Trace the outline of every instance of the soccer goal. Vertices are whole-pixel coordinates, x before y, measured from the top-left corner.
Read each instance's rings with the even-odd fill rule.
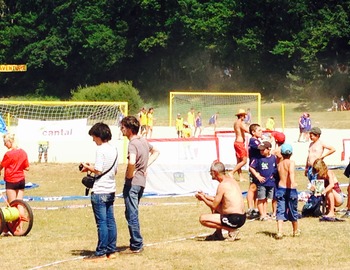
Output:
[[[102,122],[109,125],[112,133],[112,140],[109,142],[114,145],[118,150],[119,157],[118,162],[125,162],[127,146],[126,141],[120,132],[119,123],[122,117],[128,115],[128,102],[68,102],[46,101],[0,101],[0,113],[6,124],[8,132],[16,134],[16,140],[21,147],[26,150],[30,162],[41,162],[41,157],[40,152],[43,144],[47,150],[48,148],[46,161],[63,163],[72,162],[90,162],[94,161],[95,153],[92,149],[95,145],[88,134],[89,129],[97,122]]]
[[[216,113],[219,113],[218,118],[218,127],[232,128],[232,126],[236,113],[239,109],[250,110],[252,117],[252,122],[261,124],[261,93],[241,93],[207,92],[170,92],[169,107],[169,126],[174,126],[177,114],[180,113],[186,122],[186,120],[188,111],[192,108],[194,108],[195,112],[201,112],[203,125],[207,125],[211,116]]]
[[[122,115],[128,115],[128,102],[80,102],[58,101],[0,101],[0,113],[8,126],[16,126],[18,123],[18,119],[38,120],[47,121],[81,119],[88,119],[88,125],[92,125],[98,122],[103,122],[110,125],[114,125],[117,124]]]

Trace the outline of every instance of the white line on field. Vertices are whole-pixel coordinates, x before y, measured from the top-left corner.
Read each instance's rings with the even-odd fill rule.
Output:
[[[187,237],[179,238],[177,239],[160,242],[146,244],[143,246],[147,247],[154,246],[162,244],[166,244],[183,241],[193,239],[199,237],[203,237],[209,235],[207,234],[199,234],[199,235]],[[35,268],[30,268],[30,270],[42,269],[43,268],[64,263],[71,261],[79,260],[84,258],[86,256],[78,256],[80,257],[75,257],[70,259],[62,260],[54,262],[39,266],[33,267]]]

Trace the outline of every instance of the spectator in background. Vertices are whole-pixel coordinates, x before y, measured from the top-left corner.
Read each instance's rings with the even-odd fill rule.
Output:
[[[338,101],[336,96],[335,96],[332,101],[332,106],[331,110],[334,111],[338,111]]]
[[[194,135],[195,137],[198,129],[199,131],[198,137],[200,136],[203,128],[202,123],[202,121],[201,112],[198,112],[196,117],[195,120],[195,128]]]
[[[139,120],[141,128],[140,129],[140,135],[144,137],[147,137],[147,113],[146,108],[143,107],[140,112],[139,115]]]
[[[299,118],[298,124],[299,128],[299,133],[298,142],[302,142],[301,139],[303,137],[305,130],[305,129],[306,113],[303,113]]]
[[[42,157],[43,154],[44,156],[44,160],[46,164],[48,161],[48,153],[49,145],[49,141],[45,140],[42,140],[38,142],[38,162],[41,163]]]
[[[191,136],[192,131],[187,122],[183,122],[183,126],[182,135],[183,138],[190,138]]]
[[[191,130],[191,136],[193,135],[192,132],[193,133],[195,125],[195,111],[193,107],[192,107],[188,113],[187,114],[187,121],[188,125]]]
[[[305,123],[304,134],[304,142],[309,142],[309,133],[311,129],[312,123],[311,125],[311,121],[310,114],[308,113],[306,113]]]
[[[150,139],[152,136],[153,131],[154,117],[153,118],[154,114],[154,108],[152,107],[150,108],[149,109],[147,115],[147,137],[148,135]]]
[[[273,131],[275,128],[275,124],[274,117],[270,117],[267,119],[266,126],[266,130],[268,130]]]
[[[177,116],[175,126],[176,126],[176,130],[178,138],[182,138],[182,133],[184,126],[184,120],[180,113],[178,113]]]
[[[239,176],[239,181],[243,182],[245,180],[243,177],[242,171],[242,167],[247,163],[248,156],[248,152],[245,145],[245,133],[249,133],[249,128],[245,125],[244,120],[246,113],[244,109],[239,109],[238,113],[236,115],[237,119],[234,123],[233,126],[235,134],[234,148],[236,156],[237,162],[236,166],[235,167],[232,172],[232,176],[233,175],[237,172]]]
[[[347,110],[346,106],[346,102],[343,96],[341,96],[340,101],[340,110],[342,111]]]
[[[215,133],[218,121],[218,118],[219,112],[217,112],[211,116],[209,120],[209,125],[213,125],[214,127],[214,133]]]
[[[247,113],[244,120],[245,124],[249,126],[251,123],[252,119],[251,119],[252,117],[250,109],[251,108],[247,108],[246,114]]]

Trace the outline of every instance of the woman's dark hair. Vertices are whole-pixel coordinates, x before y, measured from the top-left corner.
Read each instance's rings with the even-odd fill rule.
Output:
[[[121,125],[128,129],[130,129],[134,135],[137,135],[139,131],[140,127],[140,123],[139,122],[136,118],[137,117],[131,116],[126,116],[128,117],[124,117],[121,121]]]
[[[91,136],[95,136],[100,138],[103,142],[107,142],[111,140],[112,138],[112,134],[110,129],[108,125],[101,122],[94,124],[91,128],[88,133]]]

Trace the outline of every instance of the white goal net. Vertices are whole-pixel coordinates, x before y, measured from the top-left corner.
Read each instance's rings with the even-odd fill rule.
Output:
[[[185,120],[188,112],[192,107],[195,111],[195,113],[200,112],[202,117],[203,125],[208,125],[209,118],[215,113],[219,113],[218,120],[218,127],[232,127],[232,125],[235,115],[239,109],[250,110],[252,117],[252,121],[260,124],[261,120],[261,97],[260,93],[233,93],[211,92],[170,92],[169,109],[169,126],[174,126],[177,114],[180,113]]]
[[[70,102],[40,101],[0,101],[0,113],[7,126],[7,132],[14,133],[19,146],[26,151],[30,162],[40,162],[40,145],[48,146],[47,162],[93,162],[95,158],[95,153],[93,150],[96,145],[92,140],[88,133],[91,126],[98,122],[102,122],[109,125],[112,133],[112,139],[110,143],[115,146],[118,150],[119,157],[118,162],[125,162],[126,158],[126,144],[119,127],[119,123],[122,118],[128,114],[128,102]]]
[[[16,126],[18,123],[18,119],[25,119],[47,121],[79,119],[88,119],[88,125],[92,125],[97,122],[104,122],[110,125],[115,125],[122,116],[128,114],[128,102],[67,102],[45,101],[0,101],[0,112],[7,125],[12,125]]]

